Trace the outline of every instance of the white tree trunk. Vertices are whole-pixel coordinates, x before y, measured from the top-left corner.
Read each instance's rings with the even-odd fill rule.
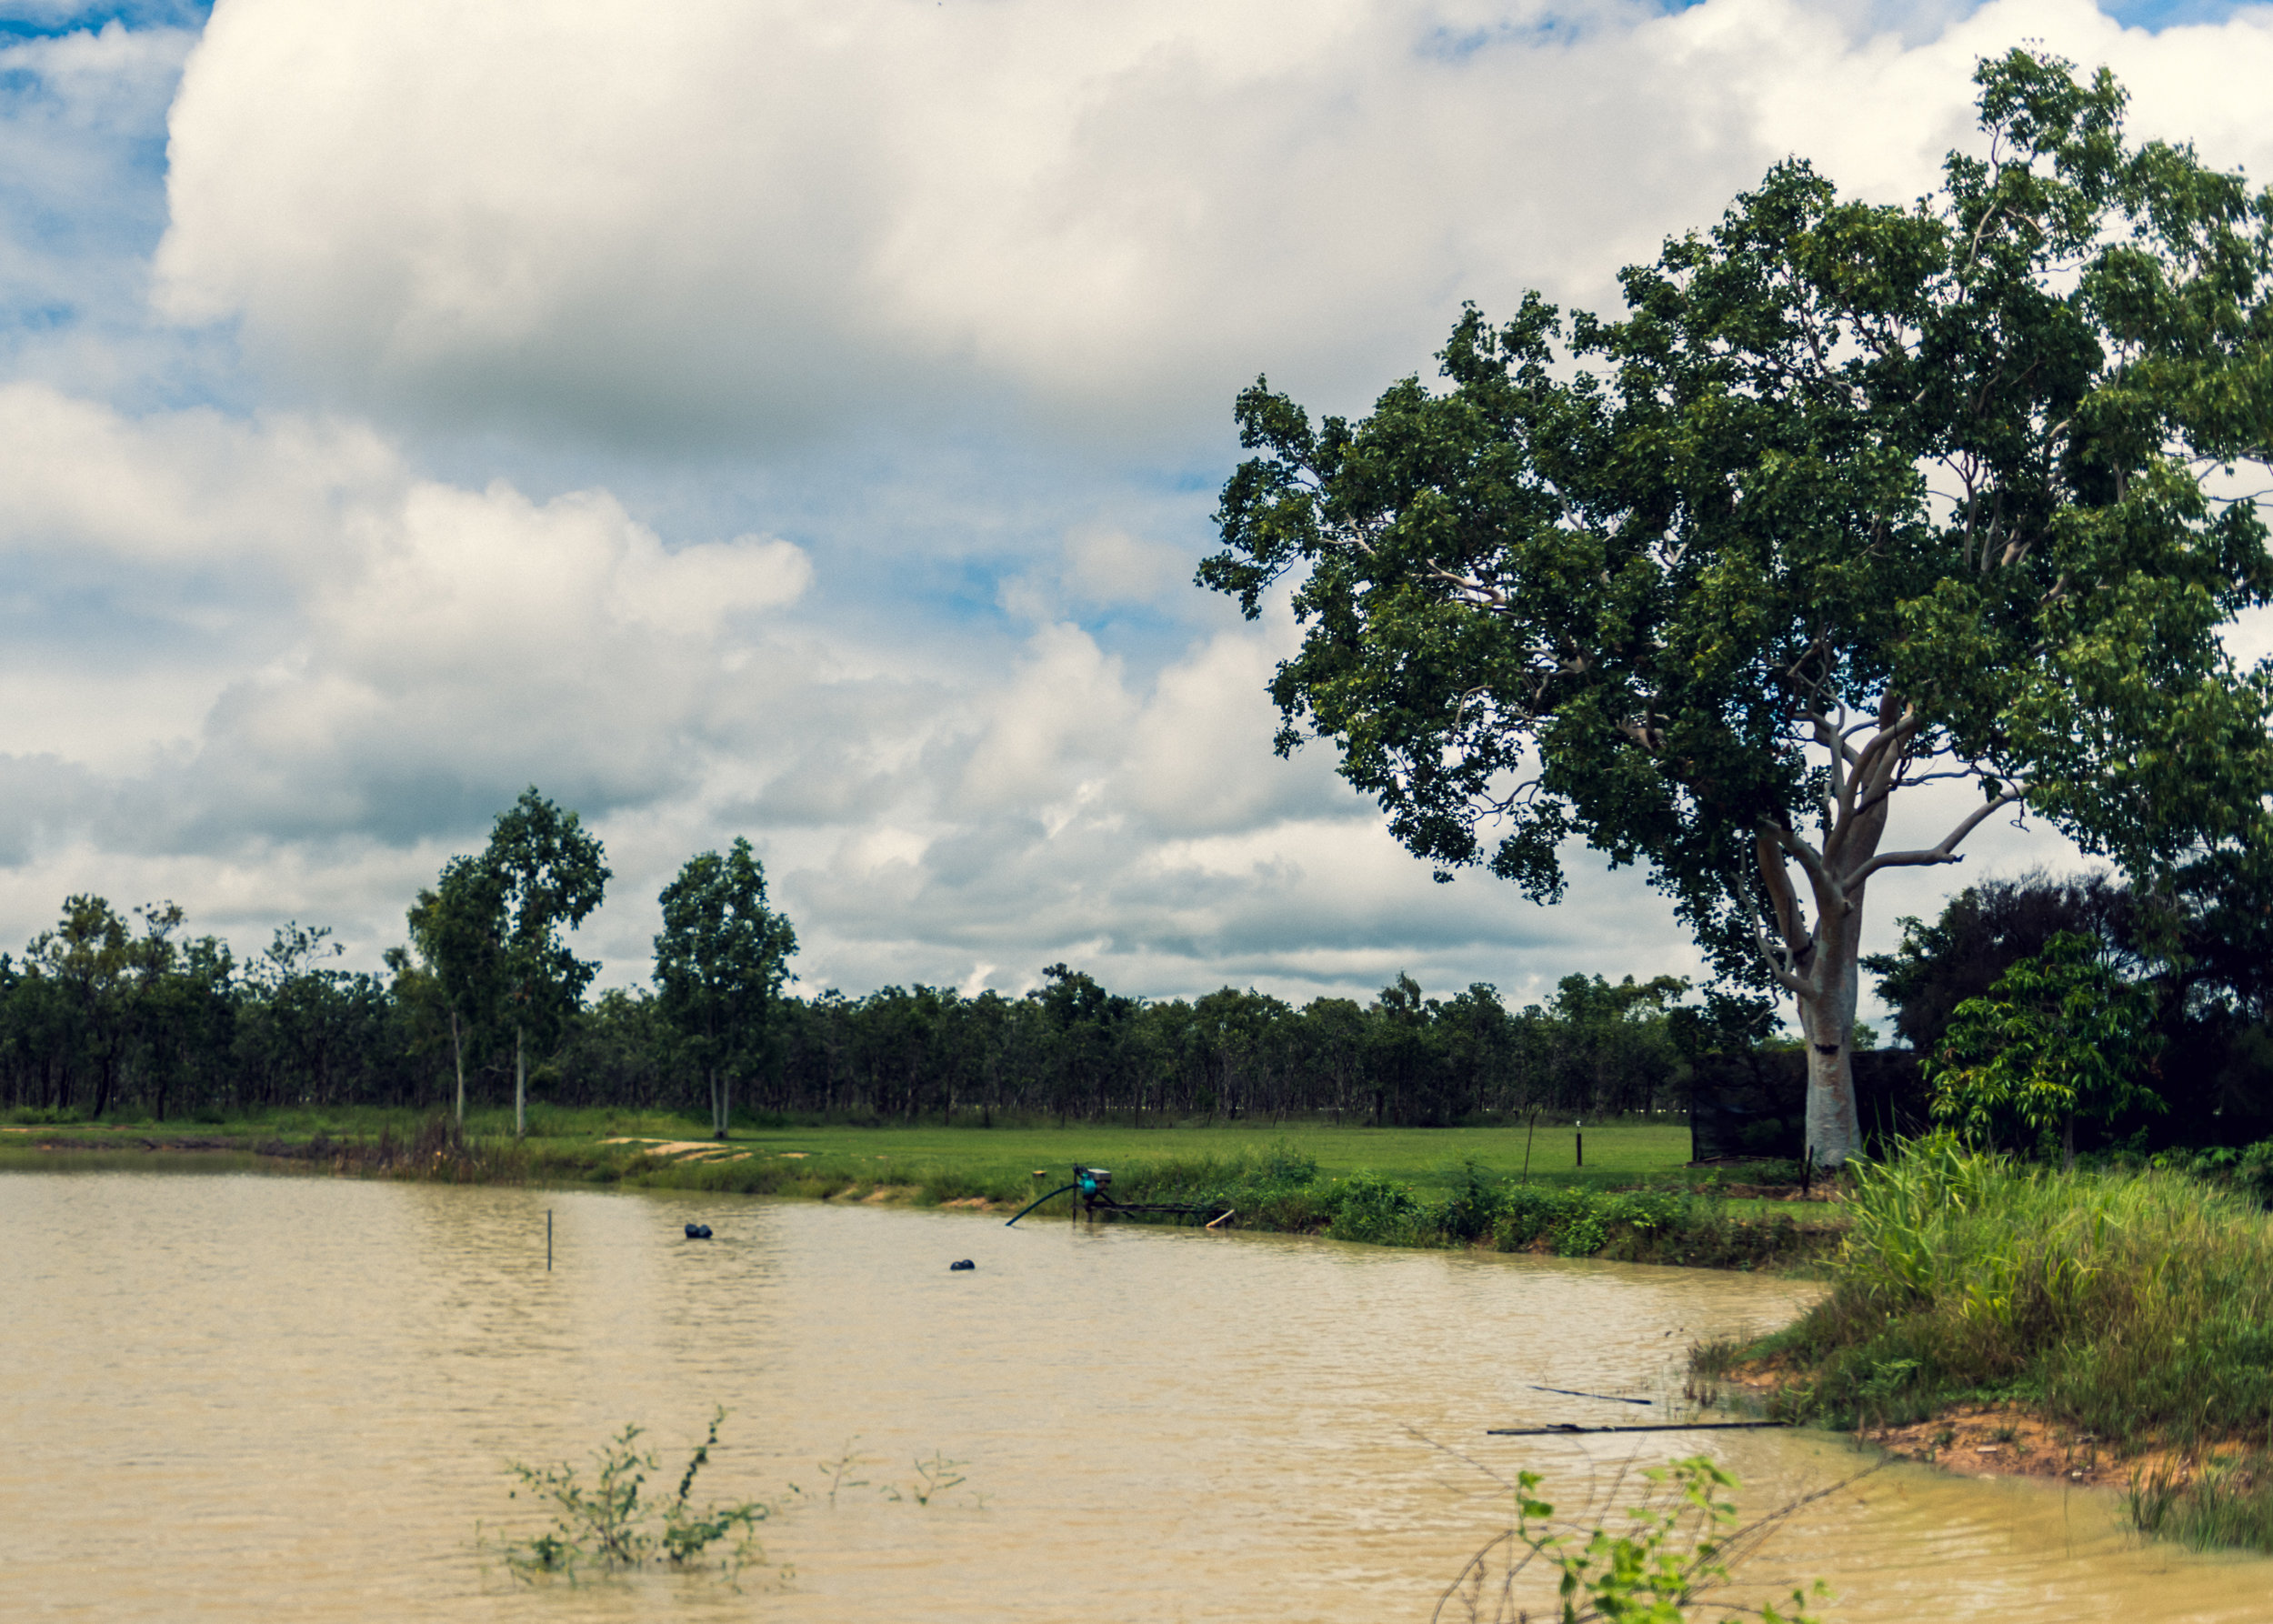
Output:
[[[1844,704],[1828,712],[1806,711],[1827,765],[1817,845],[1794,826],[1763,817],[1757,831],[1758,877],[1768,907],[1753,923],[1768,977],[1797,1000],[1807,1059],[1806,1147],[1822,1168],[1837,1168],[1862,1147],[1853,1082],[1852,1036],[1857,999],[1862,910],[1867,882],[1884,868],[1955,863],[1958,846],[1983,820],[2026,794],[2021,786],[2000,786],[1933,847],[1880,853],[1892,794],[1902,785],[1909,754],[1924,726],[1917,711],[1890,692],[1881,697],[1875,721],[1853,722]]]
[[[456,1087],[456,1112],[458,1127],[463,1129],[466,1108],[466,1078],[458,1014],[454,1008],[451,1012],[451,1031]]]
[[[1844,927],[1827,931],[1814,967],[1821,993],[1799,999],[1799,1015],[1807,1057],[1806,1146],[1818,1167],[1836,1168],[1862,1148],[1852,1071],[1852,1035],[1858,993],[1860,907],[1858,901],[1841,922]]]
[[[521,1138],[526,1137],[526,1077],[523,1030],[516,1026],[516,1138]]]

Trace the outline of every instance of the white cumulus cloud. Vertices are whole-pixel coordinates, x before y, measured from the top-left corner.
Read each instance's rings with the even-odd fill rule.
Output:
[[[1876,30],[1884,18],[1788,0],[1718,0],[1668,15],[1622,1],[1209,0],[1106,9],[1064,1],[770,0],[739,7],[493,0],[476,15],[437,0],[221,0],[172,113],[171,227],[156,263],[159,299],[183,321],[237,320],[251,351],[295,387],[437,424],[504,422],[647,444],[801,436],[863,421],[1022,406],[1038,421],[1110,437],[1215,425],[1237,385],[1259,371],[1336,391],[1368,388],[1424,359],[1464,296],[1504,307],[1525,285],[1599,300],[1616,266],[1715,216],[1730,193],[1795,151],[1869,194],[1903,199],[1931,185],[1942,151],[1968,138],[1971,61],[2031,37],[2128,75],[2145,125],[2199,134],[2225,161],[2264,157],[2270,140],[2257,110],[2273,45],[2267,12],[2158,35],[2122,30],[2083,0],[1998,0],[1923,41]]]

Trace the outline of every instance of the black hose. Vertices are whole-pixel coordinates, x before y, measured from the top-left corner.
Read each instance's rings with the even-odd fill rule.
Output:
[[[1025,1216],[1056,1195],[1077,1189],[1080,1186],[1076,1183],[1066,1186],[1052,1191],[1033,1202],[1024,1208],[1011,1219],[1006,1221],[1006,1228],[1013,1225]]]

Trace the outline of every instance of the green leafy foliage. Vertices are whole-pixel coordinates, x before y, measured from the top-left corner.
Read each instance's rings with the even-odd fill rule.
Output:
[[[1330,1235],[1337,1239],[1379,1244],[1420,1244],[1427,1235],[1422,1203],[1408,1186],[1367,1171],[1359,1171],[1341,1182],[1334,1195]]]
[[[497,967],[505,1019],[529,1037],[549,1037],[576,1007],[599,965],[576,958],[562,938],[600,905],[609,874],[599,840],[584,829],[578,813],[560,808],[531,787],[495,821],[490,843],[480,860],[495,888],[499,911]]]
[[[1555,1506],[1538,1498],[1542,1476],[1523,1471],[1514,1486],[1516,1525],[1479,1551],[1441,1599],[1435,1616],[1508,1624],[1535,1617],[1522,1603],[1523,1576],[1535,1562],[1552,1573],[1560,1624],[1688,1624],[1706,1617],[1756,1617],[1765,1624],[1818,1624],[1804,1588],[1790,1592],[1787,1608],[1714,1603],[1710,1593],[1730,1582],[1732,1564],[1752,1550],[1775,1518],[1744,1528],[1730,1496],[1737,1479],[1706,1456],[1695,1456],[1641,1471],[1644,1502],[1628,1509],[1623,1531],[1557,1519]]]
[[[708,851],[691,858],[659,897],[664,929],[655,937],[656,1000],[662,1015],[675,1027],[692,1060],[712,1082],[714,1131],[724,1138],[731,1111],[727,1080],[762,1067],[769,1052],[769,1013],[788,977],[787,959],[796,952],[796,934],[788,920],[767,905],[764,873],[746,838],[737,837],[726,856]]]
[[[1908,917],[1897,920],[1900,941],[1895,952],[1865,957],[1862,967],[1877,977],[1879,996],[1897,1009],[1896,1031],[1903,1042],[1923,1055],[1936,1051],[1958,1006],[1969,998],[1988,997],[1995,983],[2016,961],[2039,953],[2051,937],[2063,931],[2085,933],[2111,953],[2136,948],[2138,907],[2128,890],[2108,875],[2094,872],[2061,877],[2033,870],[2017,877],[1987,879],[1964,887],[1946,901],[1938,916],[1931,921]]]
[[[1500,1200],[1501,1213],[1491,1230],[1499,1250],[1523,1250],[1540,1243],[1559,1256],[1590,1256],[1606,1249],[1614,1235],[1630,1236],[1646,1244],[1655,1235],[1693,1226],[1698,1216],[1689,1197],[1674,1191],[1598,1192],[1586,1189],[1525,1187],[1504,1190]]]
[[[1847,1065],[1865,890],[1887,867],[1951,862],[1968,832],[2004,806],[2024,805],[2139,873],[2259,843],[2273,676],[2235,667],[2218,631],[2273,588],[2257,506],[2212,495],[2210,473],[2273,456],[2273,197],[2177,146],[2125,140],[2119,85],[2018,49],[1976,72],[1987,157],[1951,154],[1940,193],[1906,209],[1847,199],[1804,161],[1781,163],[1708,231],[1671,238],[1655,263],[1624,272],[1625,316],[1568,317],[1533,294],[1503,326],[1469,309],[1441,354],[1446,388],[1396,382],[1360,422],[1311,416],[1261,379],[1237,405],[1247,461],[1221,493],[1222,550],[1198,574],[1255,616],[1286,581],[1305,641],[1273,680],[1282,748],[1330,738],[1347,779],[1378,800],[1394,835],[1440,872],[1479,862],[1543,901],[1561,894],[1565,843],[1578,836],[1618,864],[1647,863],[1727,978],[1795,997],[1812,1058],[1809,1142],[1833,1162],[1858,1143]],[[1887,845],[1893,816],[1923,780],[1959,778],[1977,790],[1976,807],[1909,848]]]
[[[526,1495],[551,1516],[549,1528],[504,1543],[503,1553],[513,1572],[526,1579],[556,1575],[573,1581],[586,1570],[621,1570],[658,1563],[685,1570],[706,1564],[717,1547],[720,1569],[730,1579],[750,1561],[763,1559],[754,1530],[774,1509],[756,1500],[697,1505],[691,1498],[696,1478],[707,1463],[727,1411],[717,1409],[703,1442],[693,1450],[674,1491],[656,1498],[643,1495],[649,1478],[660,1469],[653,1449],[639,1446],[642,1429],[629,1425],[594,1453],[589,1469],[569,1463],[542,1467],[510,1462],[507,1469],[518,1484],[512,1498]]]
[[[2048,1145],[2065,1132],[2070,1161],[2077,1119],[2107,1120],[2128,1109],[2165,1109],[2161,1098],[2138,1079],[2162,1043],[2153,1028],[2154,998],[2150,988],[2126,979],[2104,960],[2093,940],[2078,932],[2052,935],[2041,953],[2015,962],[1995,983],[1988,997],[1959,1003],[1926,1074],[1935,1089],[1933,1115],[1989,1142]]]

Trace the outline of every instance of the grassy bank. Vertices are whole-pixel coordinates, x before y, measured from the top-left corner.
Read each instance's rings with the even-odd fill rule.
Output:
[[[526,1138],[513,1141],[509,1112],[472,1112],[463,1135],[445,1121],[404,1111],[273,1112],[234,1121],[100,1124],[20,1120],[0,1126],[0,1168],[235,1164],[466,1182],[600,1185],[1014,1209],[1066,1181],[1075,1161],[1114,1168],[1113,1195],[1126,1202],[1185,1204],[1231,1214],[1225,1226],[1403,1246],[1475,1246],[1731,1268],[1780,1263],[1826,1250],[1833,1231],[1823,1204],[1800,1207],[1764,1197],[1757,1181],[1791,1178],[1793,1168],[1689,1169],[1687,1125],[1666,1118],[1587,1124],[1583,1136],[1569,1122],[1528,1128],[1387,1129],[1317,1123],[959,1127],[742,1123],[727,1143],[710,1143],[703,1123],[663,1114],[559,1110],[533,1108]],[[1066,1215],[1074,1198],[1061,1196],[1037,1217]]]
[[[1752,1347],[1701,1349],[1702,1373],[1762,1368],[1773,1374],[1773,1408],[1787,1418],[1847,1429],[1928,1428],[1957,1411],[1996,1406],[2008,1415],[2002,1447],[2027,1447],[2033,1421],[2038,1449],[2085,1449],[2128,1464],[2133,1513],[2143,1528],[2201,1544],[2273,1546],[2273,1220],[2253,1202],[2174,1171],[2059,1173],[1970,1151],[1938,1137],[1880,1166],[1857,1169],[1847,1203],[1849,1228],[1823,1302],[1787,1329]]]

